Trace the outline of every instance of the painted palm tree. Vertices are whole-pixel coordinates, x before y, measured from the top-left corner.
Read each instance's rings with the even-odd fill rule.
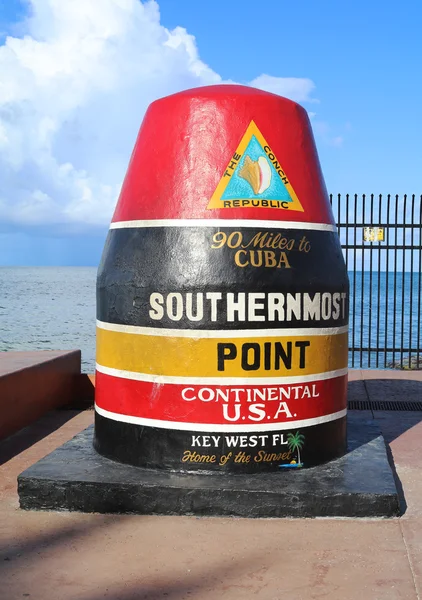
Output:
[[[292,452],[296,451],[298,458],[298,464],[301,464],[300,451],[303,447],[305,442],[305,436],[298,431],[294,434],[290,433],[287,436],[287,440],[289,448]]]

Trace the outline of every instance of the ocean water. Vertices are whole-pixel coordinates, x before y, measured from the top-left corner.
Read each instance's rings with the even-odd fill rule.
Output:
[[[385,368],[394,363],[398,366],[406,366],[412,358],[417,360],[422,369],[422,277],[420,273],[400,272],[358,272],[349,272],[350,290],[349,347],[357,349],[349,354],[349,367]],[[381,352],[374,352],[377,347]],[[403,353],[398,352],[403,348]]]
[[[0,267],[0,351],[23,350],[82,349],[82,371],[92,373],[95,369],[95,339],[96,267]]]
[[[82,349],[82,371],[91,372],[95,371],[95,303],[96,267],[0,267],[0,351],[23,350]],[[349,346],[359,349],[349,353],[349,366],[360,367],[383,368],[393,361],[401,360],[400,354],[392,352],[392,348],[404,348],[408,349],[401,359],[405,362],[420,349],[422,358],[422,281],[419,273],[381,273],[378,283],[378,273],[357,272],[355,276],[349,272],[351,286],[350,303],[351,308]],[[387,351],[377,353],[373,350],[378,347]]]

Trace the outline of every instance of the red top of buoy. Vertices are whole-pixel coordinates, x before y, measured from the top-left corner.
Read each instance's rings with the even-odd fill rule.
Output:
[[[113,218],[113,222],[139,220],[184,219],[244,219],[322,223],[334,224],[334,222],[307,112],[297,103],[282,97],[249,87],[236,85],[216,85],[188,90],[157,100],[150,105],[142,123]]]

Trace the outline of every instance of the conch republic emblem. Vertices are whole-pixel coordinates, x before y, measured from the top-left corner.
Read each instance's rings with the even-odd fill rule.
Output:
[[[303,212],[303,208],[286,173],[255,123],[251,121],[243,137],[230,160],[218,185],[207,207],[209,209],[239,207],[237,208],[253,207],[287,209]]]
[[[348,362],[348,278],[306,110],[286,98],[244,86],[220,85],[189,90],[152,102],[144,117],[112,220],[98,272],[97,285],[97,351],[94,447],[103,456],[140,467],[178,471],[253,473],[272,471],[286,477],[286,470],[294,471],[339,457],[346,449],[347,370]]]

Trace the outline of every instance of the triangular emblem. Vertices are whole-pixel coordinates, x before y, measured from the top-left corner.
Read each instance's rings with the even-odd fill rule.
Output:
[[[251,121],[209,202],[207,209],[260,207],[267,208],[285,209],[303,212],[303,208],[285,172],[268,144],[255,123]]]

